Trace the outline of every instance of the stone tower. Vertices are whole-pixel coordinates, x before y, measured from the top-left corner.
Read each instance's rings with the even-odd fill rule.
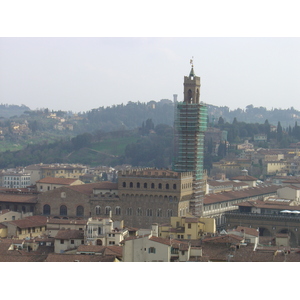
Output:
[[[175,127],[175,151],[173,167],[174,171],[179,172],[193,172],[194,176],[193,185],[193,199],[191,199],[190,212],[196,216],[202,216],[204,191],[204,172],[203,167],[204,145],[204,134],[206,130],[207,122],[207,106],[200,102],[200,77],[195,76],[193,64],[191,60],[191,70],[189,76],[184,76],[184,98],[183,102],[177,102],[175,109],[176,111],[174,129]]]

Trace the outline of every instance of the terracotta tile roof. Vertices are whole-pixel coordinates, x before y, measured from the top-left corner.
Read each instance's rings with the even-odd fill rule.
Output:
[[[72,239],[83,239],[84,237],[84,231],[82,230],[77,230],[65,229],[67,230],[62,229],[60,230],[59,230],[54,238],[57,239],[63,239],[67,240]]]
[[[99,182],[95,183],[92,183],[80,185],[76,185],[70,186],[68,188],[81,193],[89,195],[93,194],[94,189],[102,189],[106,190],[108,189],[117,190],[117,183],[107,182]]]
[[[30,203],[34,204],[37,203],[37,195],[32,194],[28,194],[24,195],[25,194],[6,193],[0,193],[0,202],[4,202],[19,203],[26,203],[30,204]]]
[[[47,257],[47,255],[39,254],[28,254],[28,252],[25,253],[27,254],[23,254],[19,253],[22,251],[6,251],[8,252],[4,254],[0,254],[0,262],[45,262]]]
[[[87,220],[81,219],[62,219],[52,218],[48,218],[47,221],[47,225],[50,224],[66,224],[70,225],[74,224],[79,225],[85,225],[87,224]]]
[[[47,218],[46,216],[42,216],[36,215],[34,216],[26,217],[26,218],[18,220],[6,222],[7,223],[12,224],[20,228],[38,227],[42,226],[46,226],[47,222]]]
[[[254,187],[241,190],[237,191],[228,191],[220,193],[214,194],[208,194],[204,196],[204,205],[206,205],[221,202],[230,201],[240,199],[246,199],[251,197],[265,195],[273,193],[275,194],[279,188],[279,186],[275,185],[268,185],[266,186]]]
[[[293,206],[288,204],[282,203],[278,203],[269,201],[255,200],[250,200],[242,203],[237,204],[237,206],[242,207],[254,207],[271,209],[286,210],[291,210],[289,211],[295,210],[299,211],[300,210],[300,206]]]
[[[92,255],[68,254],[56,254],[52,253],[47,256],[47,257],[45,261],[48,262],[114,262],[116,257],[112,256]]]
[[[65,185],[69,185],[77,181],[78,181],[78,179],[64,178],[47,177],[44,178],[37,181],[35,182],[37,183],[41,183],[54,184]]]
[[[226,234],[228,235],[224,235],[212,237],[205,237],[202,241],[202,245],[206,243],[217,243],[228,244],[228,243],[232,244],[236,244],[242,241],[243,239],[243,237],[240,237],[233,234]]]
[[[185,223],[198,223],[199,221],[199,219],[197,218],[187,217],[189,218],[185,218]]]
[[[257,181],[257,178],[247,175],[242,175],[238,176],[230,178],[232,180],[247,181]]]
[[[122,257],[122,252],[123,248],[120,246],[115,245],[113,246],[108,246],[90,245],[80,245],[77,249],[77,253],[83,252],[87,252],[101,254],[104,256],[113,256]]]
[[[253,228],[246,227],[240,226],[239,226],[233,231],[242,232],[244,231],[246,235],[247,234],[252,235],[258,237],[259,235],[259,231],[257,229]]]

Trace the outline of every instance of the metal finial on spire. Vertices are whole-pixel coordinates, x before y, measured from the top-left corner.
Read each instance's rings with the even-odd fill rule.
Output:
[[[192,69],[193,67],[193,56],[191,60],[190,58],[190,62]]]
[[[193,56],[191,60],[190,58],[191,70],[189,76],[191,78],[193,78],[195,75],[193,67],[194,67],[193,62]]]

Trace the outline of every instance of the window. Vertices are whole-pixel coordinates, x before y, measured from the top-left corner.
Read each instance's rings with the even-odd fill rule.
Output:
[[[124,187],[126,187],[126,182],[123,182],[122,185]]]
[[[175,191],[177,187],[176,184],[173,184],[173,188]]]
[[[167,215],[168,217],[172,217],[173,213],[171,209],[168,209],[167,211]]]
[[[188,223],[188,228],[191,229],[191,223]]]
[[[156,253],[156,251],[155,247],[149,247],[148,249],[148,253]]]
[[[67,214],[67,207],[65,205],[61,205],[60,208],[60,215],[62,216],[66,216]]]
[[[133,188],[133,182],[130,182],[130,188]]]
[[[96,215],[100,215],[101,211],[101,210],[100,206],[96,206],[95,209]]]
[[[162,209],[158,208],[160,209],[157,209],[157,217],[162,217]]]
[[[115,209],[115,214],[117,215],[121,215],[121,209],[118,205]]]
[[[130,216],[131,214],[132,216],[132,208],[127,208],[126,213],[126,214]]]
[[[137,186],[137,188],[140,188],[140,183],[138,181]]]
[[[60,244],[64,244],[64,240],[62,240],[64,239],[60,240]]]
[[[147,183],[144,183],[144,188],[147,188]]]
[[[49,205],[47,204],[43,206],[43,215],[50,215],[51,211],[51,209]]]
[[[147,209],[147,214],[145,215],[149,216],[152,216],[152,209]]]
[[[179,251],[178,248],[175,248],[171,247],[171,254],[178,254]]]
[[[108,215],[110,214],[111,208],[110,206],[106,206],[105,209],[105,214]]]
[[[84,216],[84,210],[83,206],[78,206],[76,210],[76,216]]]
[[[158,185],[159,190],[160,189],[162,189],[162,184],[160,182]]]
[[[137,214],[138,216],[142,216],[142,210],[139,206],[139,208],[137,208]]]
[[[74,240],[71,240],[71,244],[74,244]]]
[[[169,189],[169,184],[166,184],[166,189]]]
[[[155,184],[153,183],[151,183],[151,189],[154,189],[155,188]]]

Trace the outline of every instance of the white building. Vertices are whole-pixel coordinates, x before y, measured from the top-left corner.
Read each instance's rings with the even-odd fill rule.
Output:
[[[119,245],[121,241],[123,241],[129,234],[127,229],[123,229],[123,221],[114,221],[110,218],[89,218],[87,222],[85,233],[85,239],[87,244],[94,245],[101,245],[106,246],[115,245]]]
[[[30,186],[31,182],[30,177],[30,173],[20,171],[22,172],[3,172],[0,174],[1,178],[1,183],[2,187],[9,188],[25,188],[29,186]]]
[[[200,247],[192,249],[190,244],[187,242],[164,238],[156,237],[151,234],[146,236],[138,236],[130,237],[126,239],[122,242],[123,246],[123,262],[163,262],[180,261],[184,262],[190,260],[191,256],[202,256],[202,251]]]

